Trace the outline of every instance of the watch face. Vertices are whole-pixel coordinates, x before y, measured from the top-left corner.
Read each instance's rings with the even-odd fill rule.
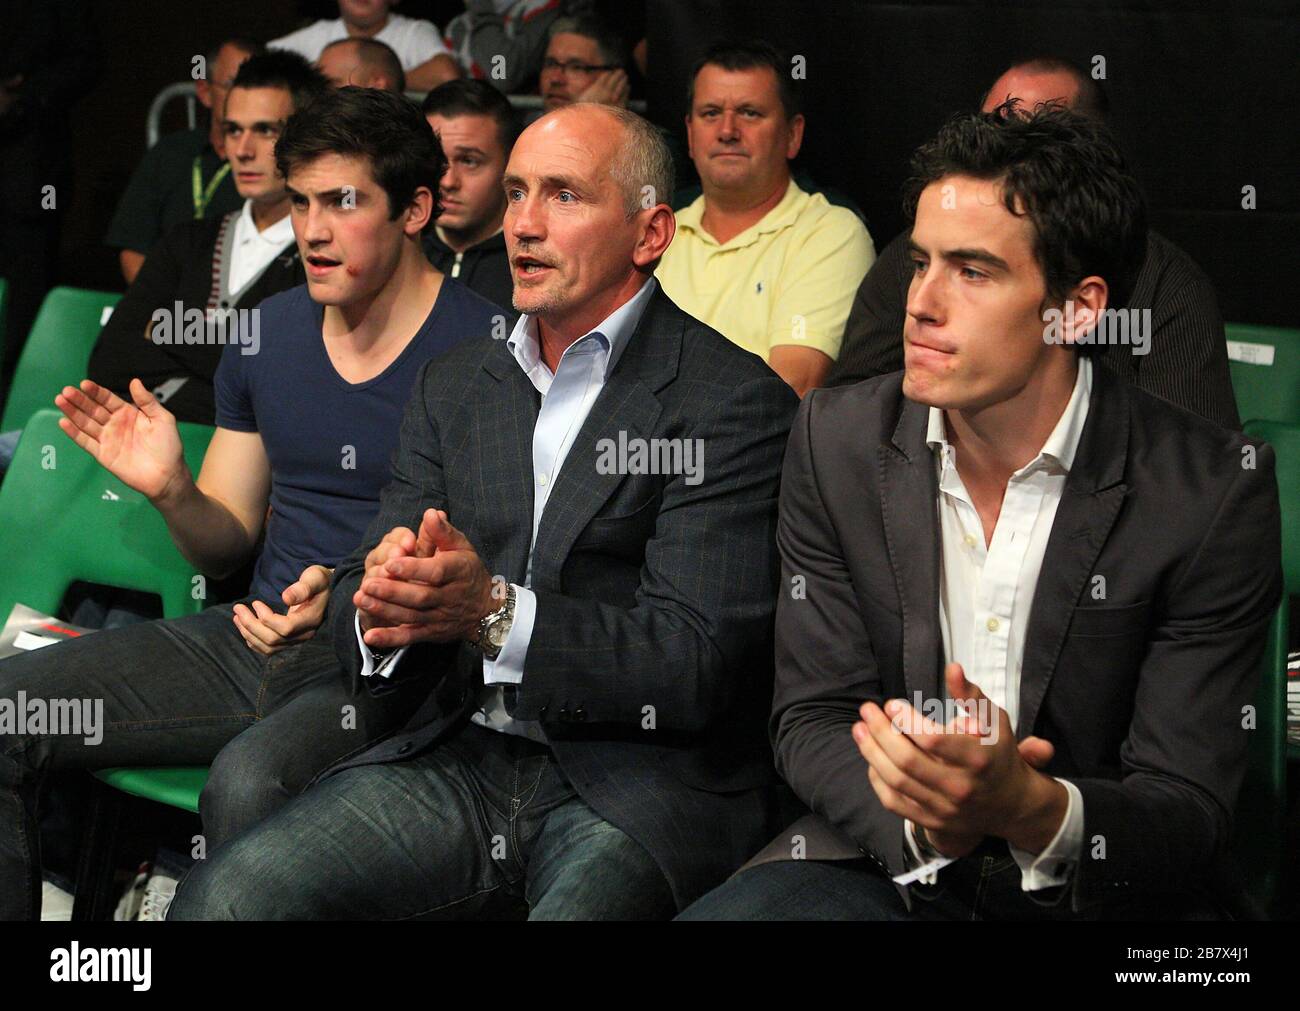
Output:
[[[486,631],[486,639],[490,646],[498,650],[503,647],[509,632],[512,622],[508,617],[492,624]]]

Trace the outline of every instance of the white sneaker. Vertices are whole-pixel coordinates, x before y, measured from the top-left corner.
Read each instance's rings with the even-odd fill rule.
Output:
[[[124,893],[116,907],[113,917],[114,922],[136,920],[138,917],[151,867],[151,863],[145,862],[140,865],[133,883]]]
[[[141,921],[161,921],[165,919],[167,910],[174,896],[178,883],[178,879],[156,872],[148,878],[137,919]]]
[[[42,881],[41,921],[70,921],[72,917],[73,895],[48,881]]]

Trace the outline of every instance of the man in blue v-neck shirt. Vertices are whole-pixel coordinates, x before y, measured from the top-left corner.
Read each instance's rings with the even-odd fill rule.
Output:
[[[378,508],[409,392],[426,362],[462,341],[506,328],[502,311],[431,267],[421,250],[421,233],[437,213],[437,190],[444,163],[436,138],[417,109],[398,96],[344,87],[289,118],[276,146],[277,166],[289,186],[295,235],[309,282],[259,305],[258,340],[227,342],[216,378],[217,429],[196,480],[184,465],[175,419],[135,380],[129,403],[89,381],[56,397],[66,434],[162,511],[179,549],[196,567],[214,577],[232,572],[258,553],[249,597],[193,616],[110,630],[0,662],[0,698],[103,698],[102,740],[92,747],[81,737],[29,733],[0,735],[0,919],[37,915],[40,891],[37,795],[46,773],[62,769],[213,763],[201,805],[208,851],[267,815],[334,762],[399,726],[422,697],[417,685],[355,696],[326,635],[313,639],[325,610],[331,570],[359,541]]]

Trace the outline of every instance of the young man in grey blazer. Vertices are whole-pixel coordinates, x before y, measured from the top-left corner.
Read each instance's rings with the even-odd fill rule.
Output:
[[[781,834],[753,863],[688,911],[686,918],[932,919],[1202,917],[1221,910],[1211,885],[1225,864],[1235,802],[1244,772],[1265,629],[1280,597],[1279,516],[1272,450],[1139,390],[1092,362],[1096,354],[1129,354],[1110,304],[1122,304],[1143,253],[1144,203],[1111,140],[1093,122],[1051,105],[1024,116],[1010,103],[993,113],[959,116],[916,155],[908,196],[914,215],[903,372],[812,394],[802,403],[784,463],[778,536],[784,584],[777,611],[776,689],[772,724],[779,771],[813,813]]]
[[[524,314],[506,339],[472,341],[429,365],[416,383],[379,516],[356,552],[336,568],[327,622],[342,664],[361,693],[420,678],[432,691],[406,729],[333,771],[277,816],[217,852],[179,886],[170,918],[356,918],[481,917],[524,904],[531,919],[667,918],[725,877],[770,837],[772,766],[762,728],[771,698],[771,632],[776,584],[775,522],[780,461],[798,399],[762,361],[678,309],[659,289],[652,271],[673,235],[671,156],[655,128],[626,110],[582,103],[551,112],[521,134],[507,166],[505,231],[514,273],[514,307]]]

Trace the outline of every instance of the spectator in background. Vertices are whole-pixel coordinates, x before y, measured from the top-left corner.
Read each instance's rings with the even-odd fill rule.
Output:
[[[467,74],[477,79],[486,80],[504,93],[517,93],[530,84],[537,75],[546,49],[550,24],[565,10],[588,5],[558,0],[465,0],[466,11],[451,20],[446,27],[446,44]]]
[[[449,82],[429,92],[423,104],[423,113],[439,138],[447,165],[441,181],[440,200],[442,211],[434,227],[425,232],[424,249],[432,264],[450,277],[457,278],[486,299],[503,308],[510,323],[518,316],[512,308],[513,282],[502,226],[507,201],[501,179],[520,126],[518,116],[505,96],[485,82],[465,79]]]
[[[443,42],[436,27],[429,21],[409,18],[393,13],[394,0],[338,0],[340,18],[320,20],[306,27],[270,42],[269,47],[296,51],[310,61],[317,61],[325,47],[333,42],[349,38],[373,38],[387,45],[397,54],[406,77],[406,87],[420,92],[460,76],[460,71]]]
[[[1206,276],[1188,255],[1163,236],[1148,230],[1145,258],[1128,303],[1131,308],[1150,308],[1151,318],[1145,353],[1135,354],[1122,347],[1098,354],[1097,362],[1148,392],[1227,427],[1240,428],[1228,363],[1225,332],[1214,289]],[[888,244],[858,289],[846,327],[842,354],[827,378],[827,386],[845,385],[902,369],[904,361],[902,336],[908,292],[914,271],[908,249],[909,231],[905,231]],[[1058,101],[1095,120],[1105,122],[1109,103],[1100,83],[1068,61],[1054,57],[1042,57],[1014,64],[998,78],[982,98],[981,107],[986,113],[1013,96],[1027,113],[1040,103]]]
[[[321,52],[316,64],[335,87],[352,86],[371,88],[402,94],[405,90],[405,76],[399,58],[389,46],[373,38],[349,38],[330,43]]]
[[[762,357],[801,396],[820,384],[837,355],[854,292],[875,257],[871,237],[854,212],[829,204],[823,195],[806,193],[791,178],[789,163],[799,152],[805,125],[787,60],[765,41],[714,45],[694,66],[686,119],[690,153],[702,182],[703,194],[677,215],[678,232],[656,272],[668,295],[687,312],[714,327],[742,347]]]
[[[210,113],[210,125],[167,134],[148,150],[136,168],[118,204],[104,240],[106,245],[118,249],[121,273],[128,285],[134,281],[149,251],[176,226],[187,221],[221,217],[243,205],[223,153],[222,118],[226,95],[241,64],[264,47],[249,39],[231,38],[220,43],[205,56],[206,76],[195,82],[198,100]]]
[[[224,332],[224,310],[249,310],[268,296],[306,282],[303,266],[296,248],[285,181],[276,170],[274,147],[290,115],[330,87],[324,76],[296,53],[274,50],[244,61],[231,86],[222,122],[226,154],[243,204],[226,215],[178,224],[151,252],[142,269],[103,328],[91,356],[87,374],[92,381],[129,401],[131,380],[138,379],[178,420],[212,425],[215,421],[214,377],[223,352],[221,343],[150,339],[158,311],[173,314],[175,305],[203,310],[207,336],[214,337]]]
[[[550,28],[546,52],[542,62],[539,80],[539,92],[543,99],[543,109],[548,112],[573,102],[584,101],[626,107],[629,93],[629,82],[626,70],[627,54],[622,40],[596,18],[566,16],[555,21]]]

